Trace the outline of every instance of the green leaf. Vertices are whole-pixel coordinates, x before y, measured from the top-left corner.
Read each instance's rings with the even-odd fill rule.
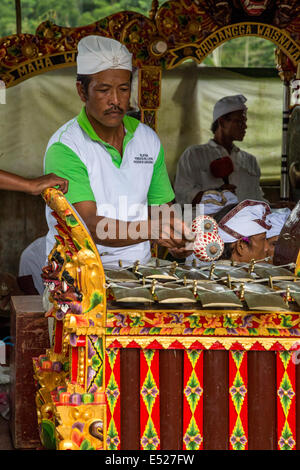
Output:
[[[215,333],[215,329],[213,328],[207,328],[206,330],[205,328],[204,335],[214,335]]]
[[[72,227],[74,227],[80,224],[78,222],[76,219],[73,215],[74,214],[71,214],[66,216],[66,222],[67,226]]]
[[[80,446],[80,450],[95,450],[93,446],[91,444],[89,440],[85,439],[81,444]]]
[[[270,335],[275,336],[279,336],[279,330],[275,328],[269,328],[267,329]]]
[[[88,239],[85,239],[84,242],[85,247],[91,251],[94,252],[94,250],[90,243]]]
[[[46,449],[51,450],[56,449],[56,442],[55,427],[53,422],[49,420],[43,419],[41,425],[41,440],[43,445]]]
[[[256,328],[248,328],[249,335],[256,336],[258,335],[258,329]]]
[[[82,249],[81,245],[74,239],[72,240],[75,246],[78,251]]]
[[[162,329],[158,327],[154,327],[150,329],[149,333],[152,334],[159,334],[161,330]]]
[[[92,310],[98,305],[102,302],[103,298],[103,295],[98,291],[94,291],[91,295],[90,301],[90,305],[88,309],[83,313],[87,313]]]

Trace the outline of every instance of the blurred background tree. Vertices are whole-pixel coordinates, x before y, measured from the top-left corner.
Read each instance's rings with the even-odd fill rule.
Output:
[[[256,37],[242,37],[227,41],[216,49],[205,59],[203,63],[209,66],[228,67],[275,67],[276,64],[275,59],[275,52],[276,46],[272,42],[262,38]]]
[[[22,24],[22,32],[34,34],[37,27],[41,22],[49,20],[61,26],[73,27],[87,25],[117,12],[128,10],[135,11],[148,16],[151,6],[152,0],[32,0],[21,0]],[[202,63],[208,66],[229,67],[275,67],[275,58],[274,54],[275,46],[272,42],[261,38],[249,37],[242,37],[227,42],[219,47],[209,56]],[[16,23],[15,0],[1,0],[0,33],[1,37],[16,33]]]
[[[21,0],[22,20],[22,32],[34,34],[37,27],[40,23],[48,19],[60,25],[71,27],[86,25],[117,12],[127,10],[135,11],[147,15],[151,7],[151,0],[55,0]],[[15,6],[15,0],[1,0],[0,33],[0,37],[16,33]]]

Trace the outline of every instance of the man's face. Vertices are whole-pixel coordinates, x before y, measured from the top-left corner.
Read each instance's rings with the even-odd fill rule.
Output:
[[[101,127],[110,128],[118,127],[121,123],[124,116],[128,110],[131,90],[131,72],[127,70],[117,69],[109,69],[92,75],[88,88],[88,95],[86,96],[83,92],[81,85],[77,83],[77,87],[80,98],[84,101],[87,115],[93,123]]]
[[[222,121],[223,131],[225,135],[233,141],[242,141],[246,133],[247,125],[247,115],[246,111],[241,110],[239,111],[235,111],[227,115]]]
[[[274,236],[267,239],[268,245],[267,257],[268,256],[269,256],[273,259],[270,262],[274,261],[273,260],[275,248],[275,246],[278,240],[279,236]]]
[[[259,260],[263,259],[267,256],[268,248],[268,243],[266,239],[265,233],[262,233],[249,237],[249,242],[239,240],[234,243],[232,256],[232,260],[242,262],[249,262],[254,259],[255,260]]]
[[[268,247],[268,243],[266,239],[266,235],[265,233],[261,233],[261,234],[254,235],[250,237],[250,244],[245,244],[245,247],[244,258],[242,261],[250,262],[253,258],[255,260],[259,260],[264,259],[267,255]]]

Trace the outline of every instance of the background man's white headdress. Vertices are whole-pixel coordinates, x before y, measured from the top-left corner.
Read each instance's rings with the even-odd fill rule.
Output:
[[[240,94],[239,95],[227,96],[222,98],[218,101],[216,103],[213,110],[213,122],[214,122],[219,118],[226,114],[236,111],[242,110],[246,111],[247,109],[245,103],[248,99],[246,97]]]
[[[225,243],[232,243],[243,237],[248,237],[266,232],[271,228],[271,225],[267,223],[266,219],[267,215],[271,213],[270,207],[267,203],[260,201],[248,200],[244,200],[235,207],[227,214],[223,217],[219,223],[219,234]]]
[[[85,37],[79,41],[78,45],[77,66],[77,74],[88,75],[110,69],[123,69],[132,71],[132,55],[124,45],[114,39],[93,35]]]

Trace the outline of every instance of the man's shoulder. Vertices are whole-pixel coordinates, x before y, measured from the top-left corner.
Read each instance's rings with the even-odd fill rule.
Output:
[[[161,149],[161,142],[159,137],[157,133],[149,126],[131,117],[129,122],[135,126],[130,128],[128,126],[128,116],[126,119],[126,128],[133,134],[134,138],[134,143],[138,148],[143,149],[147,148],[154,155],[158,156]]]
[[[52,145],[55,143],[60,143],[68,145],[70,143],[82,135],[81,129],[77,121],[77,117],[74,117],[62,125],[50,138],[48,142],[47,149]]]
[[[242,158],[245,158],[249,160],[257,161],[257,158],[251,153],[245,150],[239,148],[239,153]]]
[[[209,141],[209,142],[202,144],[194,144],[187,147],[182,154],[181,157],[187,158],[191,158],[194,156],[198,156],[202,154],[207,154],[208,150],[210,152],[214,151],[214,150]]]
[[[158,134],[148,125],[132,117],[126,117],[129,121],[134,127],[134,134],[137,136],[143,135],[144,136],[155,140],[159,140]]]
[[[252,154],[244,150],[239,149],[238,158],[238,164],[243,168],[250,174],[260,177],[260,168],[256,157]]]

